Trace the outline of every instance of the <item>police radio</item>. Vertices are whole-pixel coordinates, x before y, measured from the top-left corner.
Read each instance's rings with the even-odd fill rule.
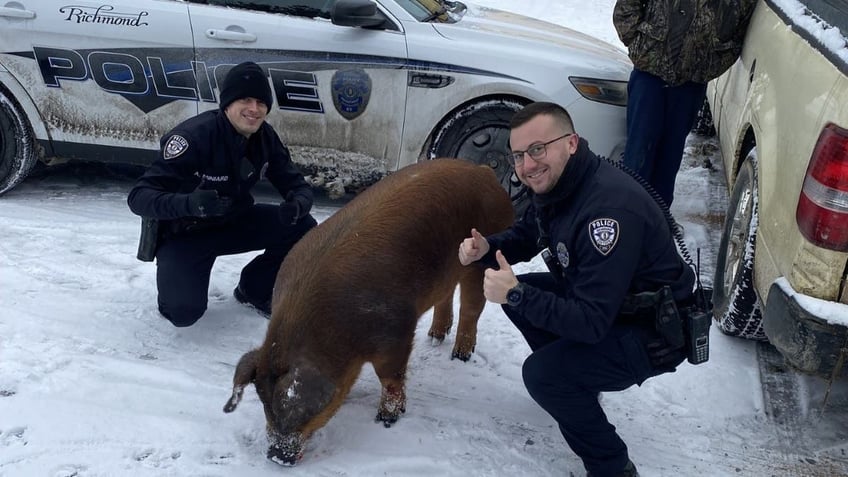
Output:
[[[711,323],[711,317],[709,313],[698,309],[694,309],[688,315],[685,321],[688,333],[687,352],[687,359],[690,364],[700,364],[706,362],[709,358],[709,331]]]

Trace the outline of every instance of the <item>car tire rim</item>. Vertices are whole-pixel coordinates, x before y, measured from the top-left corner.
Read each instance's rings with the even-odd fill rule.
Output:
[[[731,290],[738,278],[738,274],[743,269],[742,262],[745,255],[746,245],[749,240],[750,229],[753,213],[753,192],[749,181],[741,195],[736,208],[733,213],[733,220],[728,240],[724,273],[724,290]]]

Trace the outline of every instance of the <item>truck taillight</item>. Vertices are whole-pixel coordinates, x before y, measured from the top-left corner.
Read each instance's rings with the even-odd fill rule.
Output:
[[[823,248],[844,252],[848,251],[848,130],[829,123],[821,132],[811,157],[796,210],[796,221],[803,236],[812,243]]]

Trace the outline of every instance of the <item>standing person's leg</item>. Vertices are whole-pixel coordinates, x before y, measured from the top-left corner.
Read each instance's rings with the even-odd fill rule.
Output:
[[[665,109],[665,130],[656,155],[656,167],[653,173],[652,185],[669,207],[672,203],[674,195],[674,186],[681,163],[687,137],[692,128],[705,98],[706,84],[700,83],[688,82],[682,85],[668,88],[668,99]]]
[[[214,246],[202,233],[173,237],[163,240],[156,254],[157,272],[158,306],[160,313],[177,327],[185,327],[194,324],[204,313],[207,307],[210,273],[215,260]]]
[[[541,348],[530,355],[523,365],[523,378],[528,391],[535,401],[556,420],[563,435],[570,448],[581,458],[587,471],[594,476],[607,476],[619,474],[629,463],[627,447],[608,420],[598,400],[599,392],[619,391],[641,382],[654,373],[638,331],[633,328],[615,325],[604,340],[596,344],[578,343],[561,339]]]
[[[317,224],[316,220],[309,214],[294,224],[283,224],[279,217],[278,206],[267,204],[256,204],[228,225],[226,229],[219,232],[217,255],[226,255],[258,250],[265,250],[262,254],[258,255],[242,269],[238,286],[252,303],[262,303],[270,301],[277,273],[283,260],[295,243]]]
[[[666,106],[666,83],[660,78],[649,73],[633,68],[628,84],[628,99],[626,116],[627,136],[623,164],[637,173],[649,183],[653,184],[656,157],[665,126],[664,117]]]
[[[558,335],[534,326],[522,316],[518,315],[509,305],[502,305],[505,314],[516,327],[521,332],[529,346],[534,351],[560,338]],[[528,285],[545,290],[554,291],[556,285],[555,280],[550,273],[532,273],[516,276],[519,281]]]

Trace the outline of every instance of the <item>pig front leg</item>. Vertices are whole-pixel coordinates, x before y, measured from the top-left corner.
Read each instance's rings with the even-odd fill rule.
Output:
[[[401,382],[400,386],[396,384],[383,385],[380,406],[375,420],[383,423],[384,427],[388,428],[397,421],[401,414],[405,412],[406,399],[404,386]]]
[[[404,344],[396,346],[389,352],[382,354],[378,359],[371,361],[382,386],[381,399],[375,421],[382,422],[385,427],[391,427],[406,410],[405,377],[409,357],[412,347],[413,329],[409,334],[408,338],[404,340]]]

